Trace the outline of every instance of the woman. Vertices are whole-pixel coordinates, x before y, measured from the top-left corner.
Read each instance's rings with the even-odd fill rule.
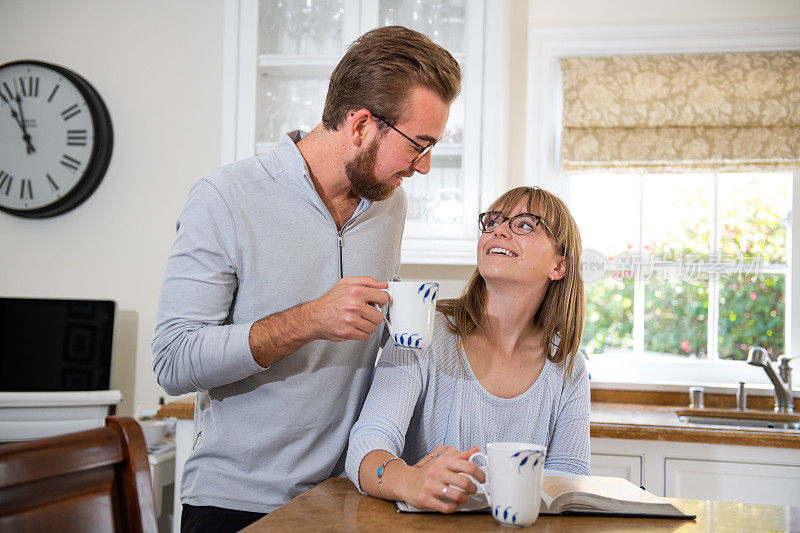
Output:
[[[449,513],[477,490],[467,473],[483,483],[485,474],[467,458],[492,441],[516,441],[536,443],[548,447],[544,468],[589,475],[589,383],[583,358],[578,349],[583,328],[584,294],[580,271],[581,242],[578,228],[563,201],[538,187],[518,187],[500,196],[479,219],[481,234],[477,249],[477,266],[461,298],[439,302],[432,343],[425,350],[415,351],[386,344],[360,418],[351,431],[346,463],[347,474],[361,491],[384,499],[403,500],[413,506]]]

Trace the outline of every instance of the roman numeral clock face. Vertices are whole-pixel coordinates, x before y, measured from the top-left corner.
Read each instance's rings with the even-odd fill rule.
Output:
[[[75,73],[59,66],[35,61],[18,61],[0,66],[0,210],[14,215],[37,218],[54,216],[75,208],[92,194],[102,180],[109,163],[113,141],[113,136],[109,114],[101,98],[88,82]]]

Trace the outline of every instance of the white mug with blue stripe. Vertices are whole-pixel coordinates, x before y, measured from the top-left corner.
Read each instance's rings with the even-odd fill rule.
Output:
[[[486,483],[482,484],[473,479],[487,498],[492,515],[498,523],[510,526],[524,527],[532,525],[537,519],[540,512],[544,465],[547,451],[546,447],[530,443],[512,442],[493,442],[486,445],[487,453],[475,452],[467,459],[471,461],[477,457],[481,457],[488,468]]]
[[[386,290],[390,296],[388,305],[389,319],[384,316],[392,341],[399,347],[415,349],[424,349],[429,345],[432,338],[436,304],[439,287],[438,283],[432,282],[389,282]]]

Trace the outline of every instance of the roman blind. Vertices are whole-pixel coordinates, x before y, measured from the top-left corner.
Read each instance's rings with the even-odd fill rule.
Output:
[[[561,59],[564,99],[561,162],[564,172],[577,172],[597,170],[665,172],[688,171],[756,171],[800,169],[800,51],[777,52],[649,55],[637,56],[571,57]]]

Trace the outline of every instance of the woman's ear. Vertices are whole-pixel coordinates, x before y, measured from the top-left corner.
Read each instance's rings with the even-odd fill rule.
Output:
[[[549,276],[552,281],[559,280],[566,276],[567,270],[567,259],[562,257],[559,261],[555,268],[550,272]]]

